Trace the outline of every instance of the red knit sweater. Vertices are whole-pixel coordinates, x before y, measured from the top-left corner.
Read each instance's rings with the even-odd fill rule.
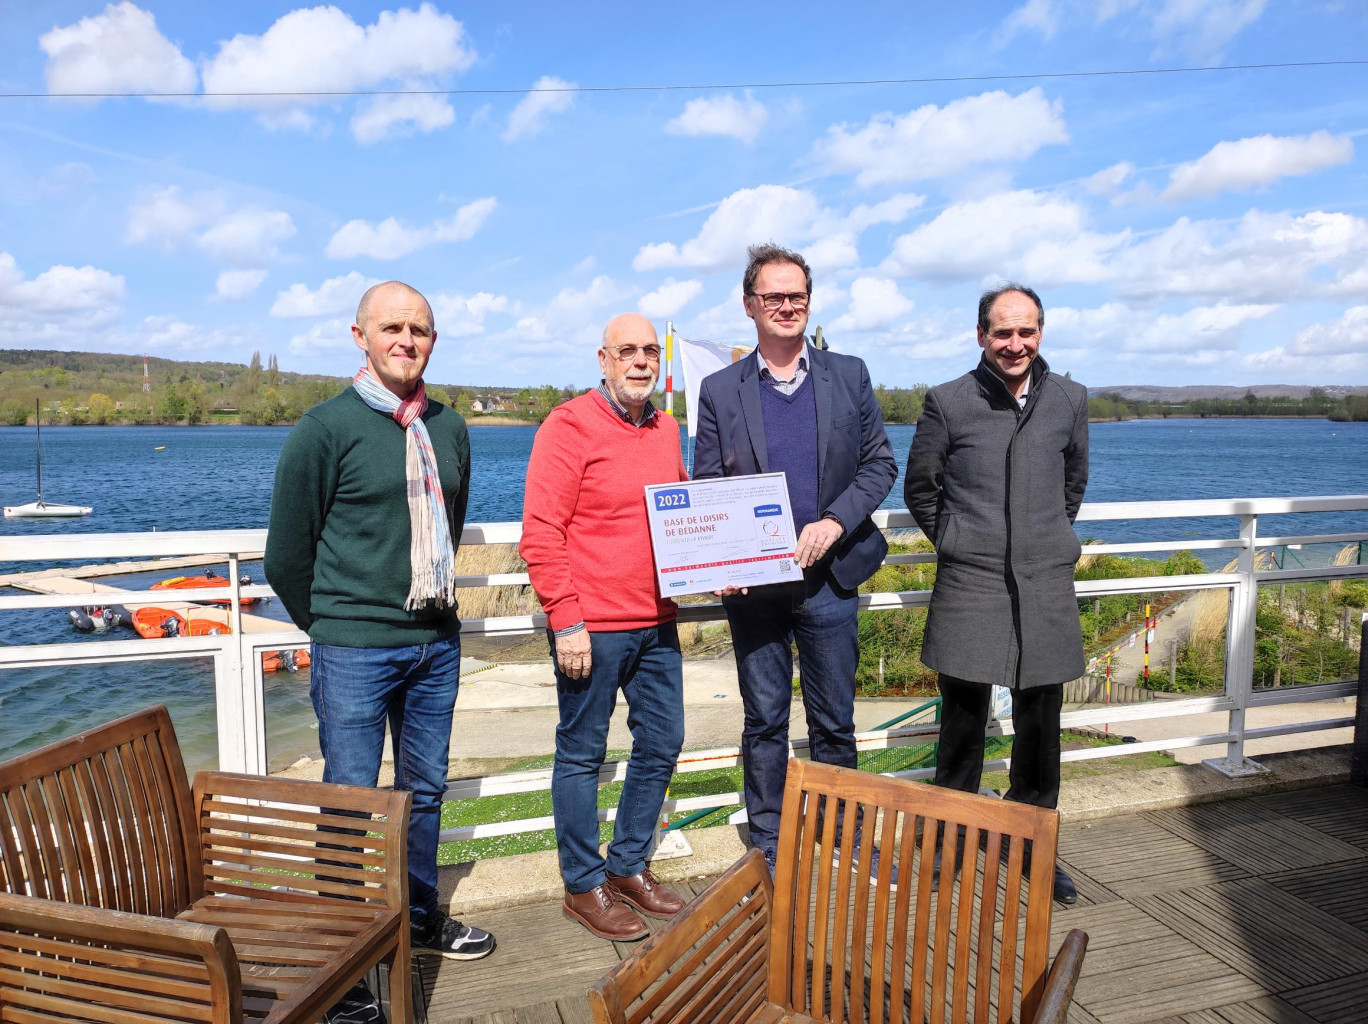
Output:
[[[592,632],[645,628],[675,619],[675,602],[658,597],[644,492],[645,485],[688,480],[682,458],[678,423],[661,412],[640,428],[624,421],[597,391],[591,391],[555,408],[537,431],[527,472],[520,553],[527,563],[531,581],[554,631],[583,622]]]

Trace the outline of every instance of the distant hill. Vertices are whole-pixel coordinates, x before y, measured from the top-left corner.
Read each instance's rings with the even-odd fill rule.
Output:
[[[1328,397],[1339,398],[1348,395],[1368,395],[1368,386],[1260,384],[1244,386],[1207,385],[1169,386],[1144,385],[1088,386],[1089,398],[1115,394],[1126,400],[1172,403],[1217,399],[1240,399],[1251,392],[1258,398],[1286,398],[1297,399],[1309,397],[1314,389]]]

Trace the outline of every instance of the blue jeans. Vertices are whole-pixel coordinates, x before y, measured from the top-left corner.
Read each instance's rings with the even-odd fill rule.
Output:
[[[574,681],[556,668],[560,720],[556,733],[556,745],[551,792],[561,871],[568,892],[583,893],[603,883],[607,874],[630,877],[644,869],[665,794],[683,743],[682,661],[676,624],[671,622],[651,628],[591,633],[592,660],[590,677]],[[633,742],[607,859],[599,854],[598,773],[605,760],[609,724],[620,688],[628,701],[628,723]]]
[[[323,781],[371,787],[377,785],[388,719],[394,752],[395,788],[413,793],[407,845],[411,923],[419,928],[438,905],[436,858],[442,798],[446,786],[452,717],[459,686],[460,634],[432,643],[391,648],[354,648],[311,643],[311,699],[319,721],[319,739],[325,763]]]
[[[854,682],[859,653],[857,626],[857,593],[839,588],[825,573],[821,578],[759,588],[723,600],[731,630],[745,717],[741,743],[747,814],[752,845],[771,854],[776,849],[789,752],[788,729],[792,695],[792,642],[797,642],[802,690],[812,760],[852,768],[857,765],[853,715]]]

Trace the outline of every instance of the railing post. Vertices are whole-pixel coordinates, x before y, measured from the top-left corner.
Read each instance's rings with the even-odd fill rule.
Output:
[[[231,602],[229,616],[232,632],[225,640],[224,648],[215,658],[215,686],[220,770],[265,775],[267,770],[263,690],[243,628],[240,586],[240,563],[237,553],[229,553],[228,564]]]
[[[1267,769],[1244,756],[1244,737],[1247,709],[1251,700],[1258,607],[1258,586],[1255,569],[1257,542],[1257,514],[1247,513],[1241,516],[1240,538],[1242,543],[1237,568],[1240,579],[1233,589],[1227,633],[1227,651],[1225,669],[1226,694],[1235,700],[1237,706],[1229,712],[1228,730],[1235,736],[1228,744],[1227,755],[1223,758],[1206,759],[1203,763],[1228,777],[1238,777],[1264,773]]]

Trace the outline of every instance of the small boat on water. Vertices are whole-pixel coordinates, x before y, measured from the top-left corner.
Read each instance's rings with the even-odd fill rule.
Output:
[[[143,606],[132,611],[132,623],[134,628],[143,639],[151,639],[189,635],[187,631],[188,627],[185,616],[173,610],[154,606]]]
[[[216,619],[183,615],[172,610],[158,607],[144,607],[135,610],[131,615],[133,625],[141,637],[148,639],[181,636],[227,635],[232,632],[231,626]],[[281,671],[294,672],[310,666],[311,660],[307,649],[294,650],[270,650],[262,652],[263,672],[270,673]]]
[[[193,590],[209,588],[223,588],[229,585],[229,580],[210,569],[200,576],[178,576],[150,585],[149,590]],[[227,605],[231,602],[225,598],[194,598],[201,602]],[[261,602],[265,598],[246,597],[241,599],[242,606],[248,606]],[[252,579],[246,575],[239,577],[239,584],[245,586],[252,585]]]
[[[269,673],[280,671],[296,672],[301,668],[308,668],[312,662],[307,648],[296,650],[268,651],[263,652],[263,671]]]
[[[120,605],[106,605],[104,606],[86,606],[69,609],[68,614],[73,624],[78,631],[87,633],[92,632],[102,633],[119,626],[127,625],[132,627],[132,615],[127,608]]]
[[[43,500],[41,449],[41,425],[39,401],[35,400],[37,496],[35,501],[23,505],[3,507],[3,515],[7,518],[74,518],[89,515],[93,512],[93,507],[49,502]]]

